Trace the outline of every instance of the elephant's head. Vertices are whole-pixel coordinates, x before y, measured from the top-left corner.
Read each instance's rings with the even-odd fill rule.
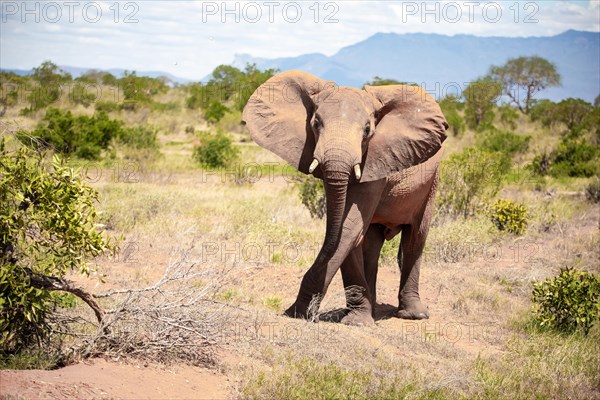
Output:
[[[258,88],[250,98],[243,112],[243,118],[254,140],[260,145],[272,151],[304,173],[312,173],[325,181],[327,205],[327,235],[332,246],[339,235],[345,207],[347,185],[352,182],[365,182],[383,179],[392,173],[415,165],[427,160],[439,150],[446,136],[445,132],[448,126],[438,105],[428,94],[418,87],[399,85],[374,87],[368,86],[363,90],[336,86],[334,82],[322,80],[312,75],[298,71],[288,71],[274,76]]]

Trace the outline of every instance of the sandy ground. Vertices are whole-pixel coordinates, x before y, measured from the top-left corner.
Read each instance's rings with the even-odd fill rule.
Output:
[[[0,371],[0,398],[5,399],[150,399],[228,399],[228,381],[226,377],[214,371],[188,366],[166,366],[116,362],[99,359],[95,359],[88,362],[69,366],[58,370],[46,371],[40,370],[18,371],[4,370]]]

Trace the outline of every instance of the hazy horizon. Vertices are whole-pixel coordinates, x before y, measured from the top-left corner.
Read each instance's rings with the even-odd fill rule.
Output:
[[[257,58],[282,58],[317,52],[330,57],[342,48],[364,40],[377,33],[426,33],[450,36],[460,35],[513,37],[554,36],[569,30],[600,32],[600,1],[518,1],[512,2],[488,1],[473,2],[453,1],[422,2],[412,1],[380,2],[208,2],[204,1],[176,2],[155,1],[151,2],[34,2],[2,1],[0,11],[0,68],[27,70],[48,59],[59,65],[86,68],[160,71],[191,80],[198,80],[210,73],[216,65],[232,63],[236,54],[248,54]]]

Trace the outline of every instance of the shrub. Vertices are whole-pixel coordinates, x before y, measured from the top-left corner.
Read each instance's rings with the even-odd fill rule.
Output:
[[[533,285],[532,297],[534,318],[539,326],[552,328],[562,332],[571,333],[581,328],[586,335],[600,315],[600,278],[595,274],[571,268],[561,269],[559,275]]]
[[[74,305],[72,296],[49,291],[45,281],[61,279],[68,273],[73,272],[89,275],[92,271],[87,262],[91,258],[116,249],[111,239],[105,239],[95,226],[97,216],[94,205],[98,193],[80,180],[81,173],[66,167],[58,156],[54,156],[51,165],[47,163],[43,154],[25,147],[9,152],[2,141],[0,145],[0,175],[2,179],[0,198],[0,352],[9,355],[44,338],[48,331],[47,321],[57,307]]]
[[[508,172],[511,166],[510,159],[505,155],[495,152],[488,152],[478,148],[467,148],[461,152],[452,154],[449,159],[442,162],[440,181],[436,201],[438,211],[444,214],[468,216],[473,214],[477,211],[490,199],[494,197],[500,188],[503,176]]]
[[[300,178],[301,179],[297,186],[299,190],[300,198],[302,203],[309,211],[312,218],[322,219],[326,214],[326,200],[323,182],[321,180],[309,175],[307,175]]]
[[[594,177],[591,182],[587,185],[585,190],[587,199],[594,203],[599,203],[600,201],[600,177]]]
[[[44,146],[53,148],[56,152],[66,155],[73,155],[80,158],[89,159],[98,159],[103,151],[108,148],[113,139],[127,146],[137,149],[145,148],[152,149],[158,148],[155,131],[146,127],[135,127],[131,128],[125,127],[122,120],[110,119],[106,113],[99,112],[90,117],[85,115],[75,116],[69,111],[63,111],[54,108],[50,108],[31,135],[40,140],[33,143],[40,143]]]
[[[98,112],[104,112],[108,113],[109,112],[118,111],[120,107],[118,103],[110,101],[99,101],[95,103],[95,110]]]
[[[507,231],[517,235],[521,235],[525,233],[528,222],[527,208],[522,204],[514,202],[510,200],[503,200],[499,199],[494,203],[489,211],[491,219],[498,229],[502,231]]]
[[[550,128],[555,125],[559,122],[556,118],[555,113],[556,103],[546,99],[541,99],[543,100],[534,101],[533,105],[530,109],[530,113],[529,113],[531,120],[535,122],[538,121],[546,128]]]
[[[221,131],[219,131],[215,134],[205,131],[200,131],[200,138],[201,144],[195,147],[193,153],[193,158],[204,167],[213,168],[223,167],[229,165],[239,158],[239,150],[233,145],[230,137]]]
[[[158,149],[157,132],[155,129],[147,126],[135,126],[137,127],[132,127],[121,129],[116,132],[115,139],[119,142],[133,149],[150,149],[154,150]]]
[[[204,117],[208,123],[215,123],[219,121],[224,117],[225,113],[229,112],[229,109],[218,101],[212,101],[206,108],[204,112]]]
[[[500,152],[511,156],[517,153],[522,153],[526,151],[532,136],[524,136],[508,131],[503,131],[496,129],[491,129],[481,136],[479,140],[479,146],[485,150],[495,152]]]
[[[71,88],[69,95],[69,100],[74,104],[80,104],[87,108],[90,105],[97,100],[97,94],[89,93],[84,86],[80,85],[76,85]]]
[[[151,109],[154,111],[158,112],[162,112],[177,111],[180,107],[179,103],[177,102],[168,102],[164,103],[156,102],[152,102],[151,105]]]
[[[580,176],[589,177],[600,174],[600,150],[596,145],[589,143],[581,138],[577,138],[563,137],[557,147],[553,150],[551,155],[550,174],[555,177],[562,176],[567,176],[576,177]]]

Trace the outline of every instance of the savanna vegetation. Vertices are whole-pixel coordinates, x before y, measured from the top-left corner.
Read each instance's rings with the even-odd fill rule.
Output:
[[[421,287],[433,318],[417,322],[382,317],[397,301],[398,276],[396,258],[399,237],[385,243],[380,260],[378,325],[369,328],[283,318],[279,314],[294,299],[302,274],[310,266],[323,240],[325,204],[322,183],[309,176],[301,176],[279,158],[254,144],[241,123],[241,111],[253,90],[278,71],[218,66],[208,82],[178,85],[165,78],[147,78],[128,71],[122,78],[94,69],[75,79],[48,60],[27,77],[1,72],[0,211],[0,364],[5,368],[52,368],[88,357],[107,356],[212,366],[230,378],[232,398],[600,398],[600,328],[599,277],[600,107],[580,99],[543,100],[544,89],[560,83],[560,72],[543,58],[523,57],[490,68],[489,74],[468,84],[460,93],[438,99],[450,126],[444,152],[435,215],[424,256]],[[325,310],[345,305],[341,278],[337,275],[321,307]],[[367,85],[398,84],[395,80],[375,76]],[[235,363],[223,356],[236,354]]]

